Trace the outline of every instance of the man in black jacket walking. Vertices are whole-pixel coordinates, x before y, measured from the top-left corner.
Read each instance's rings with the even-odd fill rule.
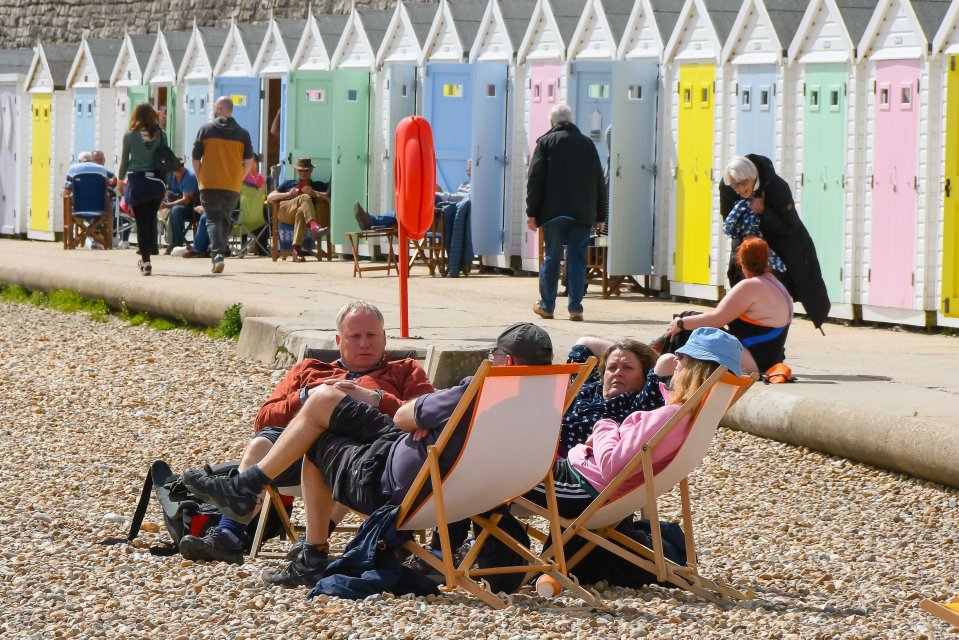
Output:
[[[549,117],[552,128],[539,138],[529,167],[527,183],[527,224],[531,232],[542,226],[545,245],[545,254],[540,270],[540,299],[534,306],[534,312],[542,318],[552,319],[557,295],[559,270],[564,243],[566,247],[566,271],[569,295],[568,306],[570,320],[583,321],[582,299],[585,289],[586,261],[590,235],[593,225],[605,225],[607,213],[607,201],[602,167],[594,143],[573,124],[571,109],[561,102],[551,109]]]

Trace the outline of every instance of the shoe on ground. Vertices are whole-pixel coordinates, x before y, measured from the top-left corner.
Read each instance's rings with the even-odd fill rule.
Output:
[[[534,313],[544,319],[553,319],[554,317],[553,312],[543,309],[540,303],[538,302],[534,304],[533,309]]]
[[[371,216],[364,209],[359,202],[355,202],[353,207],[355,218],[359,226],[360,230],[368,230],[372,229],[373,225]]]
[[[428,563],[417,556],[410,554],[400,565],[423,576],[439,584],[445,583],[445,576]]]
[[[232,477],[215,476],[207,473],[202,469],[186,469],[182,475],[183,482],[190,491],[202,499],[219,507],[222,513],[231,519],[246,524],[254,519],[259,501],[259,492],[246,490],[239,487]]]
[[[175,247],[171,244],[167,244],[164,250],[164,254],[169,256],[170,255],[171,255]]]
[[[202,252],[197,251],[191,247],[189,247],[183,252],[181,257],[186,258],[205,258],[209,256]]]
[[[303,549],[305,544],[305,534],[300,534],[294,542],[284,558],[289,561],[294,561],[299,556]]]
[[[215,275],[223,272],[225,264],[224,258],[221,256],[216,256],[213,260],[212,267],[212,271]]]
[[[584,319],[583,312],[574,312],[570,311],[569,314],[569,320],[576,322],[582,322]]]
[[[281,569],[267,568],[261,572],[261,578],[267,585],[295,588],[301,586],[313,587],[323,575],[326,567],[332,560],[327,551],[309,551],[305,548],[298,556],[285,567]]]
[[[327,227],[321,227],[317,224],[310,225],[309,235],[314,242],[318,242],[323,235],[327,232]]]
[[[143,276],[148,276],[152,275],[152,264],[149,262],[143,262],[142,260],[138,262],[138,267],[140,271]]]
[[[291,251],[291,258],[292,262],[300,263],[306,261],[306,258],[301,254],[301,250],[297,247],[293,247]]]
[[[183,557],[190,560],[220,561],[238,565],[242,565],[244,561],[241,543],[228,531],[214,527],[201,537],[186,535],[180,540],[179,547],[180,552]]]
[[[117,245],[117,249],[128,249],[130,248],[130,244],[129,242],[125,240],[121,240]]]

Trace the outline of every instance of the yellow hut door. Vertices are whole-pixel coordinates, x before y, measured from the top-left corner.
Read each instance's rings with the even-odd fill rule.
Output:
[[[31,171],[30,230],[50,232],[50,188],[51,170],[50,166],[51,144],[50,130],[51,124],[51,94],[33,94],[32,101],[32,128]]]
[[[948,62],[945,147],[944,221],[943,238],[942,297],[940,309],[943,314],[950,317],[959,317],[959,69],[959,56],[950,55]]]
[[[677,197],[675,246],[673,256],[675,281],[685,283],[710,284],[710,245],[714,119],[713,94],[715,67],[707,64],[685,64],[680,67],[679,91]]]

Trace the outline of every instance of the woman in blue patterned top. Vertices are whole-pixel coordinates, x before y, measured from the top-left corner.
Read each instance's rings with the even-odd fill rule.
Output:
[[[658,355],[650,346],[630,339],[613,342],[593,337],[579,338],[569,353],[568,362],[585,362],[590,356],[600,355],[599,365],[591,374],[564,415],[558,456],[565,457],[569,449],[584,442],[591,434],[595,423],[602,419],[610,419],[621,422],[630,414],[636,411],[646,411],[662,407],[665,403],[660,387],[661,378],[652,371]]]

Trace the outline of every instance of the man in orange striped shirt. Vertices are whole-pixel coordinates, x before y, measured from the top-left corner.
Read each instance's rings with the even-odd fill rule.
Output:
[[[192,154],[194,171],[199,183],[201,205],[207,216],[207,228],[210,239],[210,251],[213,263],[213,273],[219,273],[223,271],[229,233],[232,223],[232,213],[238,206],[242,181],[252,168],[254,154],[249,133],[232,118],[233,102],[229,97],[221,96],[215,101],[212,121],[205,124],[198,130]]]

